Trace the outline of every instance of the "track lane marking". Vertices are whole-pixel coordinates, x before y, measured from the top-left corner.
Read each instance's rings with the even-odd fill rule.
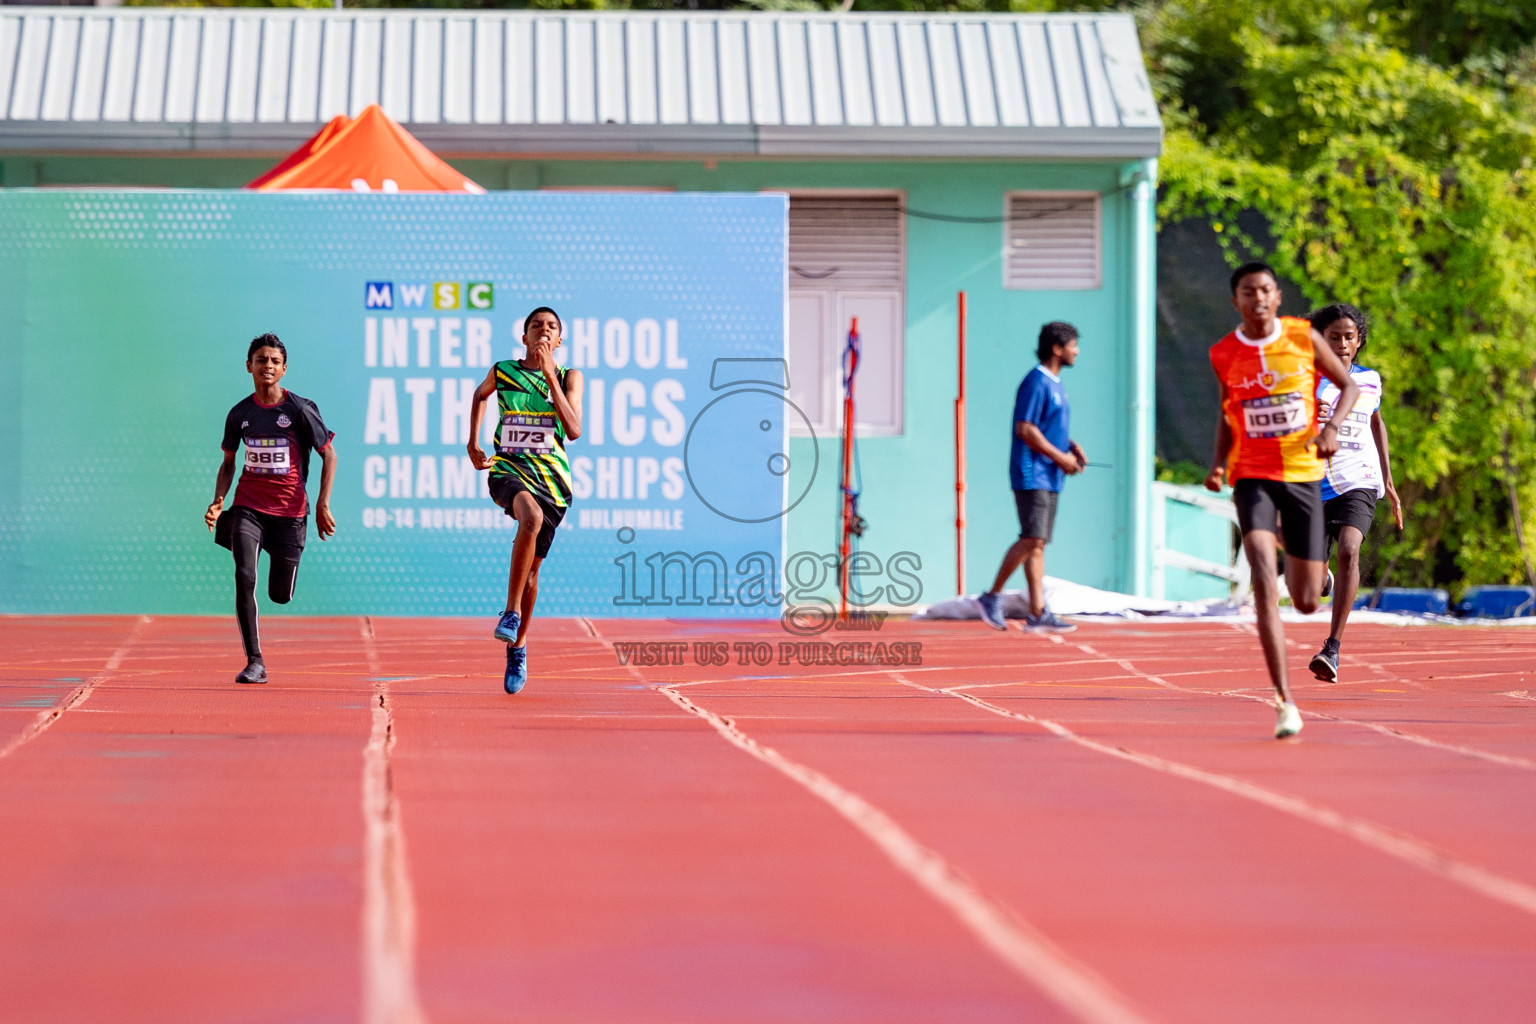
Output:
[[[1392,726],[1317,711],[1309,710],[1307,716],[1365,728],[1389,737],[1422,746],[1524,770],[1536,771],[1536,762],[1515,756],[1500,754],[1474,747],[1439,740]],[[1259,702],[1274,708],[1273,699],[1235,689],[1216,691],[1181,686],[1137,668],[1130,660],[1102,654],[1102,659],[1155,684],[1174,691],[1199,695],[1236,697]],[[1393,674],[1381,666],[1363,659],[1353,658],[1357,662],[1370,668],[1389,681],[1399,682],[1426,691],[1431,690],[1411,680]],[[1299,643],[1287,637],[1286,646],[1302,649]],[[1089,651],[1088,644],[1075,644],[1080,650]]]
[[[364,893],[362,921],[363,990],[363,1024],[425,1024],[415,983],[415,900],[409,870],[399,803],[393,788],[391,757],[396,738],[387,680],[381,678],[371,619],[364,617],[359,624],[372,682],[370,735],[363,751],[362,810],[365,826],[364,849]]]
[[[921,844],[883,811],[811,768],[793,760],[747,735],[731,720],[707,710],[676,689],[677,684],[649,683],[636,665],[624,665],[632,677],[663,694],[681,709],[711,725],[724,740],[804,787],[870,839],[904,873],[955,915],[966,929],[1017,974],[1041,990],[1058,1005],[1087,1024],[1151,1024],[1150,1019],[1137,1010],[1106,981],[1076,961],[1009,908],[985,895],[933,850]]]
[[[1261,804],[1358,841],[1364,845],[1519,910],[1536,916],[1536,888],[1458,859],[1413,836],[1245,780],[1085,737],[1057,722],[1000,707],[972,694],[928,687],[893,673],[898,682],[921,690],[953,696],[991,714],[1033,724],[1065,740],[1106,755],[1176,777],[1200,783]]]
[[[86,701],[97,686],[116,672],[131,649],[141,637],[145,627],[152,621],[148,615],[140,615],[129,635],[112,653],[100,671],[88,678],[55,707],[43,711],[19,733],[0,748],[0,759],[8,756],[47,730],[67,712],[78,707]]]
[[[1536,762],[1512,755],[1505,755],[1472,747],[1433,739],[1422,735],[1379,723],[1343,717],[1324,712],[1309,710],[1307,716],[1365,728],[1390,737],[1430,748],[1459,754],[1507,766],[1536,771]],[[1273,709],[1273,701],[1263,696],[1234,690],[1223,691],[1221,695],[1238,697],[1259,702]]]
[[[685,711],[706,721],[728,742],[806,788],[871,840],[897,867],[948,910],[991,952],[1068,1012],[1090,1024],[1139,1024],[1148,1020],[1115,989],[1002,904],[988,897],[932,849],[923,845],[883,811],[821,773],[791,759],[745,734],[732,720],[707,710],[666,684],[655,687]]]

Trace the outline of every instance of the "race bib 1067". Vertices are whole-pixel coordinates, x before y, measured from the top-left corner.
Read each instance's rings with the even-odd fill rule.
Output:
[[[1246,436],[1255,439],[1264,439],[1288,436],[1305,428],[1308,424],[1308,412],[1305,397],[1300,391],[1285,394],[1271,395],[1241,401]]]
[[[501,421],[498,448],[502,454],[547,454],[553,451],[555,440],[555,415],[551,413],[517,413],[505,415]]]
[[[275,438],[245,438],[245,472],[257,474],[276,475],[287,475],[291,470],[291,451],[288,438],[279,437]]]

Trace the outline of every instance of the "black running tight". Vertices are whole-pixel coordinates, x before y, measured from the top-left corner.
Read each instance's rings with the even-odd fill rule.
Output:
[[[260,524],[246,516],[235,521],[232,533],[236,588],[236,610],[247,658],[261,657],[256,595],[257,573],[262,533]],[[268,597],[277,604],[287,604],[294,594],[298,564],[297,560],[270,558]]]

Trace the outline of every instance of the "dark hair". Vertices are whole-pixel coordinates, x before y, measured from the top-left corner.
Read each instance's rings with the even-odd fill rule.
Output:
[[[282,353],[284,362],[286,365],[287,353],[284,344],[275,334],[265,333],[252,340],[248,349],[247,360],[248,363],[258,350],[265,347],[275,348]]]
[[[1368,317],[1358,308],[1348,303],[1337,303],[1322,308],[1310,314],[1308,318],[1313,328],[1322,334],[1328,326],[1341,319],[1349,319],[1356,325],[1359,342],[1356,351],[1356,356],[1366,348],[1368,328]]]
[[[547,312],[554,316],[563,333],[563,322],[556,311],[547,306],[539,306],[530,312],[524,319],[523,324],[524,324],[523,333],[526,334],[527,330],[527,324],[533,317],[542,312]]]
[[[1243,278],[1256,273],[1266,273],[1278,285],[1278,276],[1271,266],[1262,262],[1252,261],[1242,265],[1233,271],[1230,280],[1231,293],[1235,296],[1240,282]]]
[[[1067,322],[1053,321],[1042,326],[1037,343],[1037,358],[1042,362],[1052,357],[1054,345],[1066,346],[1079,337],[1077,329]]]

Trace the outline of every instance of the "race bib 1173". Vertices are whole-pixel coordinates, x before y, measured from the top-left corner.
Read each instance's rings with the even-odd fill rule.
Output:
[[[501,422],[498,443],[498,450],[504,454],[547,454],[553,451],[555,440],[555,415],[551,413],[517,413],[505,415]]]
[[[291,451],[288,438],[283,437],[275,438],[245,438],[245,472],[249,473],[271,475],[287,475],[291,470]]]
[[[1264,439],[1288,436],[1305,428],[1308,424],[1308,411],[1305,396],[1298,391],[1286,394],[1272,395],[1241,401],[1246,437],[1257,439]]]

